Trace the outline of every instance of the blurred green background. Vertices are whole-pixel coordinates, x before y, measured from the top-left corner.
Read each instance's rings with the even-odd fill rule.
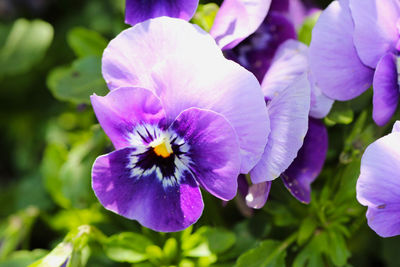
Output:
[[[108,91],[101,75],[101,55],[108,42],[128,26],[124,24],[124,0],[0,0],[0,259],[0,267],[21,266],[163,266],[293,266],[372,266],[400,266],[397,253],[400,249],[400,238],[381,239],[366,225],[365,210],[355,199],[355,185],[359,170],[360,158],[366,146],[389,131],[389,127],[379,129],[371,120],[371,90],[356,100],[344,103],[337,103],[324,122],[329,126],[330,148],[323,172],[313,185],[312,203],[308,205],[300,204],[289,194],[280,181],[274,182],[270,199],[263,209],[256,211],[246,208],[242,199],[238,198],[226,204],[204,192],[205,210],[199,222],[183,232],[167,234],[154,232],[105,210],[97,201],[90,187],[90,169],[96,157],[114,149],[96,121],[88,99],[93,92],[103,96]],[[204,6],[208,1],[201,1],[201,5],[193,21],[208,29],[218,7],[214,4]],[[306,40],[311,33],[309,25],[304,25],[298,38]],[[330,1],[318,1],[317,5],[324,8]]]

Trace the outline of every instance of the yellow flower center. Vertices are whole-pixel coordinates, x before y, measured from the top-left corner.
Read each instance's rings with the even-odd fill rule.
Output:
[[[173,152],[172,148],[170,144],[167,140],[164,139],[162,142],[154,146],[153,147],[154,152],[159,156],[163,157],[164,158],[168,158]]]

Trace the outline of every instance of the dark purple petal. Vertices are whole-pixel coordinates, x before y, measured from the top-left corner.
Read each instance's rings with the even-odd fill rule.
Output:
[[[397,59],[396,56],[391,53],[388,53],[381,58],[377,65],[374,77],[373,84],[373,118],[376,123],[381,126],[385,125],[391,118],[396,111],[399,99],[399,94],[398,75],[396,63]]]
[[[379,139],[367,147],[362,158],[360,176],[357,182],[357,200],[363,205],[368,207],[367,217],[369,226],[378,234],[383,237],[387,237],[400,235],[400,156],[400,132],[395,132]]]
[[[92,186],[97,197],[103,206],[107,209],[123,216],[127,218],[137,220],[144,226],[157,231],[169,232],[182,230],[197,221],[201,214],[203,209],[203,203],[200,191],[193,177],[190,172],[186,170],[180,173],[180,182],[171,186],[164,186],[156,171],[148,175],[137,176],[132,173],[130,155],[136,151],[134,148],[125,148],[113,152],[109,154],[98,157],[93,165],[92,174]]]
[[[354,23],[354,43],[358,53],[363,63],[372,68],[376,67],[381,57],[388,52],[396,52],[396,44],[399,39],[399,33],[397,26],[400,16],[400,3],[396,0],[362,0],[350,0],[350,7],[352,16]]]
[[[323,123],[319,120],[311,118],[309,120],[308,131],[301,149],[300,149],[296,158],[290,166],[281,176],[282,179],[285,185],[292,195],[300,201],[304,203],[309,203],[311,195],[311,184],[318,176],[324,164],[328,147],[328,137],[327,130]]]
[[[196,10],[198,4],[198,0],[166,0],[126,0],[125,22],[133,26],[134,25],[149,19],[158,17],[165,16],[180,18],[186,20],[190,20],[194,14]]]
[[[235,61],[253,73],[261,83],[265,74],[270,66],[276,51],[282,43],[289,39],[296,39],[296,32],[293,25],[284,15],[277,12],[270,12],[267,17],[254,34],[250,36],[244,41],[232,50],[225,52],[226,56],[230,59]]]
[[[348,4],[349,0],[333,1],[321,14],[313,30],[312,39],[310,47],[310,65],[311,71],[315,77],[318,87],[329,97],[336,100],[348,100],[357,97],[371,86],[373,75],[373,70],[364,65],[361,61],[354,46],[353,39],[354,26]]]
[[[250,186],[249,191],[246,197],[246,204],[250,207],[255,209],[259,209],[262,208],[265,204],[268,198],[271,187],[272,181],[267,181],[269,182],[258,183],[260,184],[254,184]]]
[[[210,33],[215,39],[219,46],[224,49],[231,49],[251,34],[255,32],[267,15],[272,0],[224,0],[218,12],[211,30]]]
[[[277,11],[283,13],[287,12],[289,9],[290,2],[293,0],[272,0],[271,4],[270,11]]]
[[[237,178],[240,172],[240,149],[238,139],[234,130],[227,120],[219,114],[212,111],[190,108],[180,114],[171,126],[171,130],[175,132],[184,139],[187,144],[189,145],[190,149],[187,155],[192,161],[188,163],[195,176],[196,180],[208,191],[212,194],[224,200],[229,200],[235,197],[237,190]]]
[[[104,97],[95,95],[91,95],[91,102],[98,121],[107,135],[113,143],[116,149],[122,148],[130,145],[128,136],[132,129],[139,124],[145,123],[150,124],[157,124],[165,118],[165,113],[161,105],[159,98],[155,96],[152,92],[146,89],[140,88],[120,88],[112,91]]]

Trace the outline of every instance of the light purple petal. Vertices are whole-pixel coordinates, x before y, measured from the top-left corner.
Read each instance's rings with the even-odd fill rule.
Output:
[[[265,97],[272,98],[276,90],[279,89],[284,88],[300,77],[303,74],[309,72],[308,57],[308,47],[304,44],[295,40],[286,40],[278,49],[276,53],[271,66],[264,78],[262,83],[262,87]],[[324,95],[316,84],[313,76],[309,73],[308,76],[311,86],[311,101],[310,116],[317,118],[323,118],[328,114],[333,104],[333,100]]]
[[[296,39],[296,32],[293,24],[286,16],[278,12],[271,11],[267,17],[254,34],[250,36],[232,50],[226,50],[225,54],[228,58],[237,62],[254,74],[260,82],[262,81],[271,64],[271,62],[279,46],[287,40],[290,39]]]
[[[373,74],[373,70],[362,64],[354,46],[353,39],[354,26],[348,5],[348,0],[333,1],[321,14],[313,30],[312,38],[310,48],[310,65],[311,71],[315,77],[318,87],[320,87],[323,93],[329,97],[336,100],[348,100],[357,97],[371,86]]]
[[[250,186],[249,191],[246,197],[246,204],[250,207],[254,209],[258,209],[262,208],[265,204],[268,198],[271,187],[272,182],[270,181],[266,181],[268,182],[263,182],[258,184],[254,184]]]
[[[376,123],[381,126],[385,125],[391,118],[396,111],[399,99],[399,90],[397,68],[396,63],[397,59],[396,56],[391,53],[388,53],[382,57],[378,63],[374,76],[373,85],[373,118]]]
[[[252,182],[256,184],[266,181],[270,181],[278,177],[282,172],[286,170],[296,157],[298,152],[301,147],[308,128],[308,116],[310,108],[310,86],[306,74],[303,74],[292,84],[280,91],[275,91],[274,96],[268,103],[267,106],[270,116],[271,128],[271,132],[268,138],[268,142],[263,155],[259,162],[250,173]]]
[[[310,71],[308,76],[311,86],[311,99],[310,116],[314,118],[323,118],[328,115],[333,105],[334,101],[334,100],[326,96],[318,86],[316,83],[315,79],[311,72]]]
[[[286,40],[278,49],[273,59],[272,64],[265,76],[262,83],[262,89],[265,97],[272,99],[276,93],[281,91],[292,84],[308,71],[308,47],[296,40]]]
[[[377,67],[378,62],[382,56],[388,52],[395,52],[396,44],[399,39],[399,32],[397,28],[397,23],[400,17],[400,3],[396,0],[362,0],[350,0],[350,8],[354,23],[354,43],[358,53],[363,63],[373,68]]]
[[[379,139],[367,147],[361,161],[361,169],[360,176],[357,182],[357,198],[360,203],[368,207],[367,217],[369,226],[378,234],[383,237],[395,236],[400,234],[400,133],[396,132]]]
[[[234,198],[237,192],[237,178],[240,172],[240,149],[238,139],[234,130],[227,120],[223,116],[212,111],[191,108],[182,112],[177,118],[171,126],[171,129],[184,139],[190,148],[189,152],[187,156],[191,158],[190,168],[195,175],[197,181],[208,191],[217,197],[227,201]]]
[[[212,110],[221,114],[230,122],[239,137],[242,156],[241,172],[246,173],[257,163],[264,149],[269,131],[269,124],[268,115],[260,86],[256,78],[249,72],[237,64],[224,58],[223,54],[211,37],[199,28],[181,20],[163,17],[147,21],[122,32],[119,36],[110,43],[103,56],[103,75],[111,90],[126,85],[134,85],[150,89],[158,95],[166,112],[169,124],[184,110],[191,107],[195,107]]]
[[[311,118],[309,120],[308,130],[302,148],[300,149],[296,158],[290,166],[281,176],[284,184],[293,196],[303,203],[310,203],[311,195],[311,184],[318,176],[324,164],[328,147],[328,135],[327,130],[323,123],[319,120]]]
[[[147,176],[133,176],[129,168],[129,156],[132,152],[136,152],[134,148],[125,148],[113,152],[109,154],[98,157],[93,165],[92,174],[92,186],[97,197],[103,206],[107,209],[123,216],[127,218],[137,220],[144,226],[157,231],[167,232],[183,230],[184,229],[197,221],[201,214],[203,209],[203,203],[200,191],[190,172],[186,171],[181,174],[181,181],[179,185],[170,186],[165,188],[155,173]]]
[[[190,20],[194,14],[197,8],[198,4],[198,0],[167,0],[169,1],[161,0],[126,0],[125,22],[133,26],[134,25],[149,19],[164,16],[179,18],[186,20]]]
[[[150,91],[146,89],[140,88],[127,87],[125,88],[120,88],[110,92],[105,97],[94,95],[91,96],[91,102],[98,121],[107,135],[113,143],[116,149],[128,146],[130,146],[128,133],[139,123],[157,124],[165,118],[165,113],[161,105],[159,98]]]
[[[400,132],[400,121],[396,121],[393,126],[392,133],[399,132]]]
[[[220,8],[214,21],[214,24],[210,32],[210,33],[215,39],[220,47],[224,49],[231,49],[251,34],[255,32],[267,15],[272,0],[224,0]]]

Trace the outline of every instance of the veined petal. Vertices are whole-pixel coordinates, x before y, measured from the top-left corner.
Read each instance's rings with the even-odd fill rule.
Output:
[[[191,160],[188,167],[192,170],[195,175],[196,180],[208,191],[212,194],[224,200],[229,200],[235,197],[237,190],[237,178],[240,172],[240,162],[241,160],[239,142],[234,130],[227,120],[221,115],[212,111],[195,108],[191,108],[182,112],[173,123],[171,126],[171,130],[177,133],[190,146],[190,150],[187,155]]]
[[[268,115],[259,83],[252,74],[237,64],[224,58],[223,54],[211,37],[199,28],[181,20],[163,17],[147,21],[136,25],[132,28],[124,31],[110,43],[103,56],[103,75],[111,89],[125,85],[133,85],[151,89],[160,98],[170,124],[183,110],[193,107],[212,110],[223,115],[231,124],[239,137],[242,156],[241,172],[246,173],[257,163],[264,149],[269,130],[269,124]]]
[[[328,135],[327,130],[322,121],[310,118],[309,121],[307,134],[302,147],[299,151],[296,158],[290,166],[281,176],[284,184],[292,195],[300,201],[304,203],[309,203],[311,198],[311,184],[318,176],[324,164],[328,147]]]
[[[395,112],[397,108],[399,100],[399,94],[400,96],[398,81],[398,72],[396,64],[396,56],[391,53],[387,53],[379,61],[374,75],[373,86],[373,118],[376,123],[381,126],[385,125],[391,118]]]
[[[310,65],[311,71],[315,77],[318,87],[320,87],[323,93],[329,97],[336,100],[348,100],[357,97],[371,86],[373,74],[373,70],[364,65],[361,61],[354,46],[353,39],[354,26],[348,4],[349,0],[333,1],[321,14],[313,30],[312,39],[310,46]]]
[[[107,135],[113,143],[116,149],[133,145],[129,141],[129,135],[134,127],[141,123],[153,124],[157,124],[165,118],[165,113],[161,106],[160,99],[147,89],[139,88],[128,87],[124,88],[120,88],[110,92],[105,97],[94,95],[91,96],[91,102],[98,121]]]
[[[358,53],[363,63],[372,68],[376,68],[378,62],[382,56],[388,52],[396,52],[396,44],[399,39],[399,32],[397,28],[397,23],[400,18],[400,3],[396,0],[365,0],[361,1],[357,0],[350,0],[350,7],[352,16],[354,23],[354,43]]]
[[[210,33],[215,39],[220,47],[224,49],[231,49],[248,36],[256,31],[265,18],[271,4],[271,0],[224,0],[220,8],[214,21],[214,24],[210,32]]]
[[[265,97],[272,99],[276,93],[278,93],[290,85],[297,80],[301,76],[308,71],[308,65],[307,54],[308,50],[307,46],[295,40],[286,40],[278,49],[273,59],[272,64],[265,76],[262,83],[262,89]]]
[[[198,4],[198,0],[167,0],[169,1],[161,0],[126,0],[125,22],[133,26],[134,25],[149,19],[158,17],[165,16],[180,18],[186,20],[190,20],[194,14],[197,8]]]
[[[246,204],[250,207],[256,209],[261,209],[265,204],[268,198],[272,183],[271,181],[266,181],[268,182],[263,182],[258,184],[254,184],[250,186],[249,191],[246,197]]]
[[[362,158],[360,176],[357,182],[357,200],[363,205],[368,206],[367,218],[369,226],[378,234],[383,237],[395,236],[400,234],[400,166],[400,133],[396,132],[379,139],[367,147]]]
[[[298,152],[301,147],[308,128],[308,116],[310,108],[310,86],[305,73],[294,82],[283,90],[277,90],[274,94],[273,98],[267,104],[268,111],[270,115],[271,127],[271,132],[268,138],[267,146],[265,148],[264,153],[257,165],[250,171],[251,179],[254,184],[266,181],[270,181],[278,177],[282,172],[286,170],[296,157]]]
[[[203,209],[203,203],[200,191],[192,175],[188,170],[181,173],[180,182],[171,186],[165,187],[158,177],[157,172],[153,172],[147,175],[138,176],[133,173],[131,168],[130,155],[136,152],[135,148],[125,148],[113,152],[109,154],[98,157],[93,166],[92,173],[92,186],[97,197],[103,206],[107,209],[123,216],[127,218],[137,220],[144,226],[157,231],[168,232],[183,230],[197,221],[201,214]]]

